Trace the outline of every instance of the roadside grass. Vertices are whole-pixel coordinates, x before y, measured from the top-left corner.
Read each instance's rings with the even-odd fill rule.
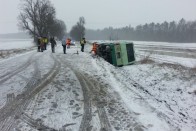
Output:
[[[164,69],[169,71],[170,70],[172,74],[170,75],[176,78],[185,82],[188,82],[187,86],[188,90],[188,93],[191,94],[196,95],[196,65],[191,68],[190,67],[186,67],[182,65],[175,63],[169,63],[165,62],[161,63],[157,62],[150,58],[151,54],[147,54],[149,55],[143,55],[140,61],[137,62],[137,64],[150,64],[152,65],[150,69],[151,70],[153,68],[157,66]],[[170,78],[171,80],[175,78]]]
[[[192,87],[195,88],[192,93],[195,95],[196,95],[196,65],[188,71],[191,73],[194,80],[193,81],[191,84]]]
[[[196,95],[196,90],[195,91],[194,89],[193,94]]]
[[[194,67],[190,69],[190,73],[191,72],[195,74],[196,74],[196,64]]]
[[[0,50],[0,57],[3,58],[3,54]]]
[[[188,70],[188,68],[183,66],[179,64],[175,64],[169,63],[163,62],[165,63],[161,63],[157,65],[159,66],[165,68],[163,67],[171,68],[175,70],[181,71],[184,70]]]
[[[158,64],[158,66],[165,68],[169,68],[174,70],[175,72],[179,72],[176,74],[179,74],[174,76],[177,77],[184,81],[189,82],[187,85],[189,95],[190,94],[196,95],[196,66],[195,66],[191,68],[185,67],[181,65],[177,64],[165,63],[161,63],[163,64]]]
[[[192,68],[183,66],[179,64],[165,63],[159,63],[161,64],[156,64],[159,66],[163,68],[169,68],[174,70],[178,72],[179,72],[182,77],[187,79],[191,79],[195,77],[196,79],[196,66]]]
[[[2,58],[6,58],[11,56],[12,55],[21,54],[19,53],[24,53],[24,52],[32,50],[34,48],[29,48],[27,49],[18,49],[4,50],[0,50],[0,60]]]
[[[151,55],[153,52],[152,50],[151,52],[145,55],[144,54],[141,60],[136,63],[141,64],[153,64],[153,68],[156,64],[157,65],[160,67],[165,68],[175,69],[174,70],[179,72],[183,75],[181,76],[190,76],[187,78],[191,78],[196,77],[196,65],[193,67],[192,68],[183,66],[179,64],[175,63],[169,63],[165,62],[161,63],[155,62],[152,58],[151,60]]]
[[[10,56],[11,52],[11,50],[0,50],[0,58],[4,58]]]
[[[156,62],[150,58],[150,55],[152,54],[147,54],[149,55],[145,55],[140,61],[137,62],[140,64],[151,64]]]

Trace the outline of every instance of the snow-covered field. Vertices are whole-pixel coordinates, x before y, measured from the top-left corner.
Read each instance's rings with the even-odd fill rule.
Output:
[[[0,39],[0,58],[6,58],[17,55],[18,54],[24,53],[29,51],[34,50],[35,46],[35,44],[34,44],[32,39]]]
[[[143,46],[153,50],[163,50],[166,52],[171,51],[175,53],[179,51],[185,53],[186,48],[194,51],[196,47],[194,43],[189,44],[145,42],[135,42],[136,64],[122,67],[114,67],[101,58],[92,57],[89,53],[91,49],[90,45],[85,45],[85,53],[75,54],[80,49],[74,46],[67,50],[67,54],[63,54],[61,43],[57,44],[56,53],[51,53],[50,48],[42,53],[36,51],[36,49],[13,57],[0,60],[0,127],[1,131],[14,129],[24,131],[36,131],[42,128],[53,130],[68,130],[72,131],[83,130],[90,130],[94,131],[101,130],[144,131],[144,130],[155,131],[194,131],[196,127],[196,58],[190,57],[172,55],[169,53],[163,55],[142,50],[138,48]],[[5,49],[8,42],[1,42]],[[26,41],[17,41],[17,43],[29,43]],[[14,113],[12,110],[10,107],[14,107]],[[15,120],[16,116],[20,118]]]
[[[23,49],[28,48],[34,46],[33,41],[32,39],[0,39],[0,50],[4,50],[17,49]]]

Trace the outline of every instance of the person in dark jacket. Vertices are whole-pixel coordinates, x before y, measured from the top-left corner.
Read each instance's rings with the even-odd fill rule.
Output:
[[[86,43],[86,42],[85,38],[82,38],[80,42],[81,46],[81,51],[84,52],[84,46]]]
[[[53,36],[52,38],[51,36],[50,41],[51,45],[52,53],[55,53],[55,50],[56,42]]]
[[[65,55],[66,53],[66,38],[63,38],[62,41],[63,51]]]
[[[38,50],[36,51],[40,52],[41,44],[41,37],[38,37],[37,40],[37,44]]]

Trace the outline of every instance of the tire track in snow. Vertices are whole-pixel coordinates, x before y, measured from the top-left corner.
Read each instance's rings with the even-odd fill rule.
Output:
[[[40,55],[42,54],[40,54],[36,56],[35,55],[34,53],[33,55],[31,55],[27,61],[27,62],[15,69],[14,69],[11,71],[1,76],[0,77],[0,85],[7,81],[7,80],[11,78],[17,74],[21,72],[31,65],[32,64],[37,60],[40,59]],[[41,55],[45,55],[47,54],[43,54]]]
[[[84,75],[78,72],[75,72],[76,75],[79,80],[82,87],[84,99],[84,112],[81,124],[80,125],[79,131],[86,131],[91,130],[91,129],[93,125],[90,125],[90,123],[92,119],[92,103],[93,95],[97,95],[98,93],[97,89],[99,89],[99,87],[95,87]],[[98,115],[100,120],[101,126],[101,131],[112,131],[109,120],[108,121],[107,115],[103,106],[99,106],[98,103],[95,103],[95,105],[98,111]]]
[[[19,67],[1,76],[0,77],[1,81],[0,79],[0,84],[2,84],[9,79],[17,74],[22,71],[26,68],[32,64],[34,55],[35,54],[31,55],[29,59],[28,59],[26,63],[25,63]]]
[[[29,80],[24,88],[24,89],[28,89],[27,90],[23,92],[24,93],[18,95],[15,100],[13,98],[12,101],[7,101],[6,106],[3,107],[0,111],[1,112],[3,112],[9,108],[14,104],[14,102],[24,98],[24,95],[28,92],[32,90],[34,86],[38,83],[41,78],[41,75],[39,70],[37,66],[37,61],[34,65],[35,71],[34,69],[33,77]],[[36,77],[39,79],[34,79]],[[1,121],[1,117],[0,119]]]
[[[27,90],[22,93],[22,94],[17,96],[15,100],[9,104],[8,104],[0,110],[0,122],[2,122],[3,121],[3,125],[0,125],[0,127],[1,131],[8,131],[12,129],[17,126],[17,120],[16,122],[15,118],[19,118],[28,105],[31,99],[38,93],[46,86],[51,82],[54,77],[58,74],[60,66],[61,66],[59,62],[55,59],[53,55],[52,56],[52,57],[55,62],[55,63],[52,69],[46,74],[45,78],[43,78],[40,82],[41,76],[40,72],[38,68],[37,61],[34,66],[35,69],[33,77],[27,84],[27,86],[26,84]],[[33,78],[37,78],[38,79],[33,79]],[[6,121],[8,122],[4,123]]]
[[[31,92],[28,93],[29,97],[32,98],[36,95],[42,90],[51,82],[53,81],[51,80],[55,78],[54,77],[58,74],[60,70],[59,70],[61,66],[60,62],[56,60],[58,59],[54,58],[55,57],[51,54],[52,57],[55,62],[53,67],[52,68],[49,72],[49,73],[46,74],[45,79],[44,77],[40,84],[36,87],[36,89]],[[32,122],[34,120],[30,119],[24,119],[24,123],[26,120],[26,122],[31,123],[31,124],[30,126],[35,128],[37,125],[32,126]],[[54,131],[56,130],[48,127],[47,128],[48,130]],[[46,126],[42,125],[41,128],[42,126],[45,130],[46,128]],[[26,118],[28,117],[23,117]],[[30,103],[29,101],[28,103]]]
[[[20,118],[20,120],[21,120],[33,128],[38,130],[42,130],[45,131],[43,130],[52,131],[57,131],[55,129],[51,128],[48,127],[44,125],[41,121],[35,120],[29,116],[27,114],[23,113]]]
[[[89,88],[86,82],[83,77],[82,77],[80,73],[76,73],[76,75],[79,80],[82,87],[84,100],[84,112],[81,124],[80,125],[79,131],[86,131],[90,130],[90,129],[92,125],[90,123],[92,119],[92,111],[90,94],[87,92],[89,92]]]
[[[83,91],[84,103],[84,112],[82,120],[80,126],[79,131],[88,131],[92,129],[93,125],[91,125],[91,121],[93,116],[92,115],[92,100],[95,95],[99,94],[99,91],[97,89],[101,88],[97,86],[96,86],[88,80],[88,78],[83,75],[81,71],[80,73],[78,69],[77,71],[71,63],[69,63],[65,62],[64,59],[59,58],[64,62],[64,64],[68,67],[74,72],[80,83]],[[98,111],[98,115],[101,125],[101,131],[112,131],[112,129],[105,110],[103,106],[99,106],[98,103],[95,103],[95,105]]]
[[[35,87],[38,85],[39,82],[40,84],[41,74],[39,70],[37,61],[35,61],[34,66],[34,73],[32,77],[27,83],[27,85],[23,88],[27,90],[26,91],[25,93],[30,92],[32,92],[32,91],[34,88]],[[26,99],[26,100],[23,104],[22,106],[17,109],[15,114],[16,114],[14,117],[14,119],[17,118],[21,117],[20,116],[26,108],[30,102],[30,99]],[[17,126],[17,121],[13,121],[13,122],[11,121],[8,127],[10,127],[5,131],[8,131],[12,129]],[[23,95],[24,93],[22,93],[21,97],[25,97]]]
[[[3,107],[0,111],[2,113],[6,115],[1,116],[1,120],[0,118],[1,121],[3,117],[4,118],[6,122],[4,122],[3,126],[5,127],[1,128],[0,129],[3,131],[8,131],[14,128],[12,127],[18,122],[14,119],[16,118],[20,115],[25,108],[26,108],[28,99],[25,100],[27,101],[23,101],[24,97],[24,94],[33,89],[34,86],[36,86],[36,84],[34,84],[39,82],[39,79],[35,79],[31,78],[30,80],[24,88],[28,89],[22,93],[23,94],[17,96],[15,100],[14,99],[11,101],[7,101],[10,102],[6,104],[5,107]],[[34,72],[33,77],[38,77],[38,78],[40,77],[41,79],[41,75],[38,68],[37,63],[36,61],[34,64],[35,71],[34,69]],[[6,118],[9,116],[10,119]]]
[[[97,103],[99,102],[95,102],[96,107],[98,111],[98,115],[100,120],[101,126],[101,131],[112,131],[112,129],[110,125],[110,123],[107,116],[104,106],[100,104]],[[88,87],[90,87],[89,92],[90,93],[92,94],[91,98],[92,97],[94,96],[92,95],[99,95],[99,90],[97,90],[101,88],[98,86],[99,84],[96,86],[96,84],[91,83],[88,78],[87,78],[83,75],[81,73],[81,75],[85,80],[88,84]]]

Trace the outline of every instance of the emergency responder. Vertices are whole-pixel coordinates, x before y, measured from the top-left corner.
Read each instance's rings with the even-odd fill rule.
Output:
[[[97,55],[97,49],[98,45],[97,42],[94,42],[92,48],[93,49],[89,52],[92,53],[92,51],[94,55]]]
[[[45,38],[41,37],[40,42],[40,47],[42,53],[45,49],[44,44],[44,39]]]
[[[84,46],[86,43],[86,42],[85,38],[82,38],[80,42],[81,46],[81,51],[84,52]]]
[[[48,40],[47,37],[43,37],[44,49],[44,50],[48,50],[47,49]]]
[[[70,48],[71,40],[70,38],[67,38],[66,42],[67,48]]]

